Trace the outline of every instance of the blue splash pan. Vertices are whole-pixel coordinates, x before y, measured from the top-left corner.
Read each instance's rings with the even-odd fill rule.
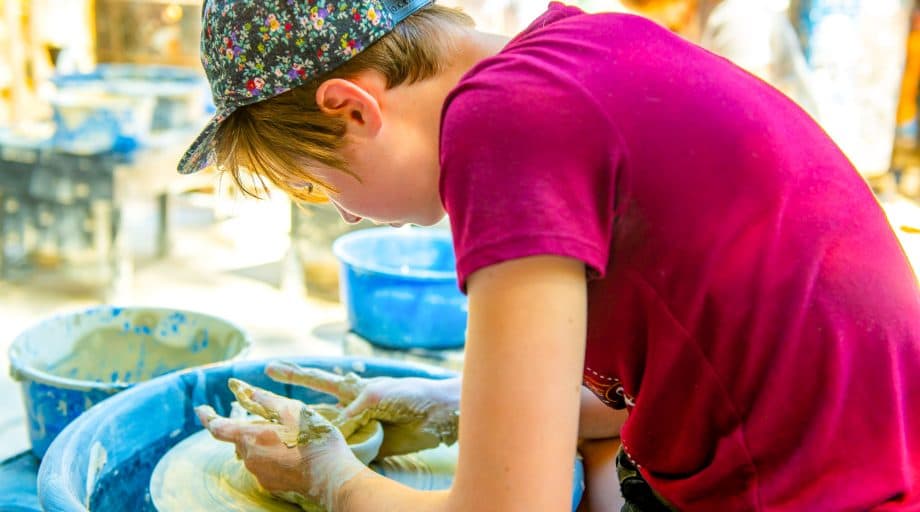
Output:
[[[0,510],[7,512],[41,512],[37,494],[36,481],[40,460],[30,452],[25,452],[0,462]]]
[[[332,397],[297,386],[274,382],[263,374],[267,361],[239,362],[192,369],[160,377],[118,394],[86,412],[68,426],[53,442],[42,462],[38,477],[38,494],[42,508],[48,512],[106,511],[113,510],[154,511],[148,488],[153,469],[167,451],[185,438],[201,429],[193,410],[196,405],[210,404],[222,415],[228,415],[233,397],[225,383],[233,376],[282,395],[313,403],[334,401]],[[313,357],[293,359],[298,364],[333,371],[352,371],[366,377],[376,376],[446,378],[455,375],[448,371],[401,362],[370,359]],[[573,511],[580,501],[583,490],[583,469],[580,460],[575,463],[574,479]]]

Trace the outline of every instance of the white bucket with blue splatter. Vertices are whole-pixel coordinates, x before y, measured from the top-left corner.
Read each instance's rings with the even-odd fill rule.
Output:
[[[227,320],[195,312],[158,308],[102,306],[49,318],[28,329],[15,339],[10,350],[11,376],[21,382],[32,451],[41,458],[53,439],[69,423],[91,406],[133,385],[177,370],[240,358],[248,349],[251,343],[248,336],[241,328]]]

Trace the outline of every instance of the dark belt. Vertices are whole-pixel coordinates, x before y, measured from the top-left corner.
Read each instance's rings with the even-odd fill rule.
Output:
[[[653,490],[642,476],[633,462],[626,454],[621,444],[616,458],[617,472],[622,495],[625,501],[620,512],[674,512],[675,509],[671,507]]]

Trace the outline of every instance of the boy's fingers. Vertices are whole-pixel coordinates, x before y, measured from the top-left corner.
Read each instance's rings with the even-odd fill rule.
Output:
[[[363,393],[354,401],[344,408],[334,424],[342,431],[343,435],[347,438],[355,432],[371,421],[377,419],[375,406],[377,402],[369,393]]]
[[[342,376],[329,372],[313,368],[306,368],[287,362],[273,362],[268,364],[265,371],[268,376],[276,381],[304,386],[312,389],[330,394],[336,397],[344,403],[349,402],[359,395],[364,386],[363,379],[352,373]]]
[[[241,406],[250,412],[271,421],[281,421],[281,414],[290,404],[291,400],[263,389],[257,388],[237,379],[230,378],[228,382],[229,387],[237,399]]]
[[[278,438],[278,434],[283,427],[279,425],[262,421],[238,420],[223,417],[218,415],[211,406],[198,406],[195,411],[204,427],[210,432],[215,439],[240,445],[245,439],[266,444],[269,440]]]
[[[202,424],[211,434],[216,439],[227,442],[235,443],[242,438],[242,434],[239,428],[238,422],[220,416],[209,406],[201,406],[195,409],[195,410]]]
[[[346,439],[373,420],[370,410],[366,409],[356,416],[346,417],[343,415],[333,424],[340,430],[342,434]]]
[[[361,395],[342,410],[340,417],[341,419],[345,420],[372,413],[372,407],[376,404],[376,400],[372,399],[370,393],[366,393]]]
[[[223,418],[219,418],[212,422],[209,431],[215,439],[236,444],[240,455],[245,455],[245,450],[239,450],[240,445],[244,447],[256,444],[268,446],[279,441],[283,427],[281,425],[263,422],[254,422],[243,420],[235,420]]]
[[[237,444],[243,439],[243,435],[240,422],[221,417],[215,419],[210,422],[207,428],[214,438],[223,441]]]
[[[210,421],[219,417],[215,410],[210,406],[206,405],[202,405],[197,407],[194,409],[203,427],[207,428]]]
[[[281,436],[282,442],[289,448],[306,445],[317,440],[324,439],[336,428],[320,414],[309,407],[303,407],[300,411],[298,422],[297,429],[288,429],[286,435]]]

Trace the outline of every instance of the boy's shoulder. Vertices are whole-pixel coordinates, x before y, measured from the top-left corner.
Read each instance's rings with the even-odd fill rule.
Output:
[[[537,18],[525,29],[508,42],[500,52],[477,63],[459,81],[453,92],[457,93],[472,88],[483,88],[523,94],[533,93],[538,95],[556,86],[578,89],[579,85],[591,86],[585,79],[599,74],[584,71],[616,67],[618,59],[614,55],[628,45],[634,48],[637,41],[647,43],[661,37],[670,38],[676,37],[645,18],[625,13],[605,13],[589,14],[576,7],[553,2],[545,13]],[[450,94],[447,100],[448,104],[458,94]]]
[[[635,39],[623,33],[637,34],[641,30],[663,31],[642,17],[619,13],[588,14],[577,8],[553,2],[548,10],[508,43],[500,52],[479,62],[464,74],[446,98],[442,110],[442,127],[459,119],[465,111],[477,114],[514,109],[513,116],[529,118],[535,113],[546,119],[567,113],[581,114],[583,109],[597,108],[592,96],[609,85],[616,63],[614,55],[624,38]]]

